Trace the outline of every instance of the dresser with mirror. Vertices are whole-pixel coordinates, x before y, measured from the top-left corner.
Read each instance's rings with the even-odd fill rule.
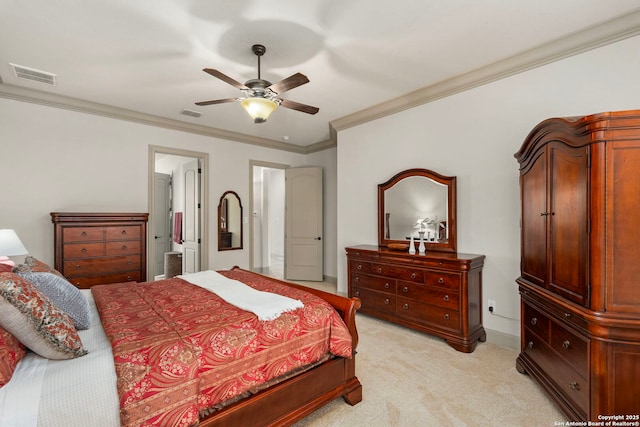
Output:
[[[482,271],[485,255],[457,253],[456,206],[456,177],[448,177],[426,169],[410,169],[401,172],[378,186],[378,245],[360,245],[346,248],[348,264],[348,291],[350,297],[358,297],[363,303],[359,312],[443,338],[450,346],[461,352],[473,353],[477,343],[486,341],[486,334],[482,324]]]

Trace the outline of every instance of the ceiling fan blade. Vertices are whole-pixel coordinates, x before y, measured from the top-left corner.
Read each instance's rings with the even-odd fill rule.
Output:
[[[215,104],[218,104],[232,102],[237,101],[241,98],[228,98],[226,99],[221,99],[208,101],[196,102],[195,105],[204,106]]]
[[[267,87],[269,89],[277,94],[279,94],[292,89],[296,87],[300,86],[309,82],[309,79],[304,75],[300,73],[297,73]]]
[[[277,99],[282,107],[290,109],[299,111],[310,114],[316,114],[319,110],[319,108],[299,103],[294,101],[283,99],[277,98]]]
[[[203,71],[239,89],[244,90],[249,89],[248,87],[230,77],[215,69],[209,68],[204,68]]]

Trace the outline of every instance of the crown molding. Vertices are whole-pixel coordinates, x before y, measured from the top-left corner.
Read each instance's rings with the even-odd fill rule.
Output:
[[[22,87],[0,83],[0,98],[4,98],[89,114],[133,122],[158,127],[244,143],[269,148],[303,154],[307,154],[307,147],[272,140],[200,125],[175,120],[92,102]]]
[[[480,86],[578,54],[632,37],[640,34],[640,8],[631,13],[565,36],[505,59],[404,95],[354,113],[332,121],[330,125],[336,132],[387,116],[408,109]]]

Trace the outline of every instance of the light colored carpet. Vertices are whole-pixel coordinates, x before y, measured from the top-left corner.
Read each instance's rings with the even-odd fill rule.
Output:
[[[475,351],[469,354],[457,352],[440,339],[358,313],[357,322],[360,340],[357,357],[356,373],[363,387],[363,401],[352,407],[339,398],[297,423],[295,427],[362,426],[372,427],[393,426],[553,426],[556,421],[567,420],[528,375],[519,374],[515,369],[516,351],[488,343],[479,343]]]

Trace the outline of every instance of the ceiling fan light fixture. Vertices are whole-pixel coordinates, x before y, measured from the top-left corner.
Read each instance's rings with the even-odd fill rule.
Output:
[[[262,123],[266,122],[270,114],[277,108],[278,104],[274,101],[266,98],[258,97],[250,97],[242,100],[241,105],[248,113],[254,120],[254,123]]]

